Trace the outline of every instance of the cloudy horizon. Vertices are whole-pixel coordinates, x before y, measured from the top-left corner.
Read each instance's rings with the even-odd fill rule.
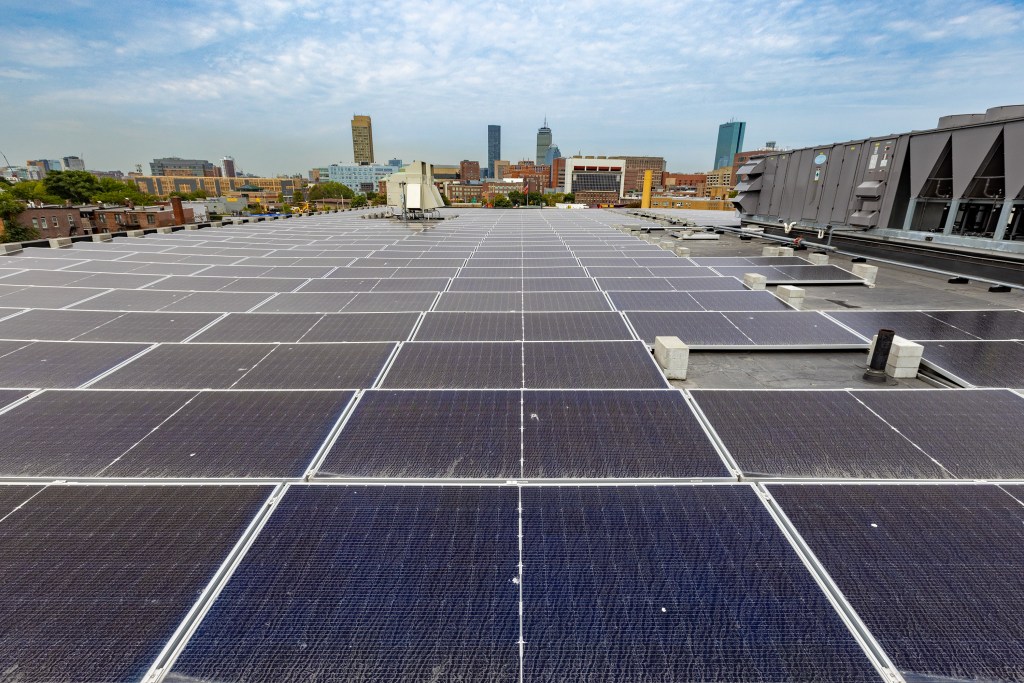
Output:
[[[0,29],[0,149],[15,166],[31,159],[81,155],[90,169],[128,171],[157,157],[235,158],[238,169],[262,175],[305,173],[312,167],[352,160],[350,120],[356,113],[372,116],[376,159],[423,159],[437,164],[486,159],[487,124],[502,125],[502,157],[511,161],[534,158],[536,131],[546,117],[562,153],[661,155],[671,171],[710,171],[719,124],[732,119],[747,122],[745,148],[757,148],[770,139],[785,147],[798,147],[932,127],[940,116],[1023,102],[1018,65],[1024,64],[1024,5],[981,0],[898,3],[737,2],[714,11],[697,2],[606,2],[479,4],[419,0],[341,3],[310,0],[212,0],[171,2],[6,2],[7,19]]]

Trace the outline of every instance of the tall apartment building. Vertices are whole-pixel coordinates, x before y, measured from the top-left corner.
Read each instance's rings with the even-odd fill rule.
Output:
[[[500,125],[488,125],[488,143],[487,147],[488,177],[492,178],[496,178],[495,171],[495,161],[501,158],[501,129]]]
[[[545,117],[543,126],[538,129],[536,143],[536,165],[544,165],[546,161],[547,150],[552,143],[552,130],[547,126],[546,117]]]
[[[367,115],[354,115],[351,124],[352,129],[353,151],[353,156],[355,164],[374,164],[374,158],[371,117]]]
[[[176,157],[154,159],[150,164],[152,176],[206,177],[220,177],[220,170],[208,160],[196,159],[184,159]]]
[[[719,169],[727,165],[731,165],[736,154],[742,150],[745,130],[745,122],[730,121],[720,125],[713,169]]]
[[[62,162],[63,170],[68,171],[82,171],[86,170],[85,167],[84,160],[77,156],[68,156],[62,158]]]
[[[558,146],[554,144],[550,144],[545,153],[544,165],[552,166],[554,159],[560,158],[562,155]]]
[[[333,164],[327,167],[319,167],[311,170],[310,177],[321,182],[327,181],[340,183],[359,193],[363,193],[377,190],[378,181],[400,170],[396,166],[373,163],[375,164]]]
[[[223,177],[232,178],[236,177],[236,171],[234,157],[226,156],[221,159],[222,161]]]
[[[480,164],[476,161],[464,160],[460,162],[459,173],[460,179],[464,181],[475,181],[480,180]]]

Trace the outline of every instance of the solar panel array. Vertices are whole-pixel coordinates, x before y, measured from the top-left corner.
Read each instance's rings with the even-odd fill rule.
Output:
[[[604,211],[450,211],[426,232],[349,212],[85,244],[62,250],[31,249],[0,264],[0,492],[0,671],[20,682],[253,680],[446,681],[848,681],[1016,677],[1022,669],[1020,560],[1023,397],[1007,390],[779,392],[685,391],[668,384],[648,348],[656,335],[677,335],[697,348],[866,348],[870,325],[791,309],[767,292],[748,291],[720,265],[679,257],[614,230],[624,216]],[[948,434],[951,414],[971,414],[970,428]],[[740,266],[804,269],[784,258]],[[986,528],[975,538],[970,513],[981,507]],[[941,618],[951,598],[961,619]],[[915,602],[909,617],[899,603],[909,593]]]

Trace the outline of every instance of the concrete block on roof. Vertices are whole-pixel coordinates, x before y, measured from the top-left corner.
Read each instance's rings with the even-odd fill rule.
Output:
[[[685,380],[687,375],[689,349],[678,337],[666,336],[659,336],[655,338],[654,351],[655,359],[661,367],[667,378]]]
[[[129,230],[125,232],[127,237],[138,238],[142,238],[145,234],[144,230]]]
[[[790,257],[794,255],[794,250],[790,247],[778,247],[776,256]]]
[[[158,227],[157,229],[156,227],[156,232],[162,234],[171,234],[173,231],[171,227]]]
[[[829,257],[828,254],[820,253],[813,253],[808,255],[807,259],[814,265],[827,265],[829,261]]]
[[[762,257],[774,257],[779,255],[778,253],[779,247],[775,246],[765,246],[762,250]]]
[[[795,308],[801,308],[803,304],[805,296],[805,290],[801,288],[789,285],[779,285],[776,290],[776,296]]]
[[[112,241],[112,237],[110,233],[104,233],[95,233],[91,236],[93,242],[107,242]]]
[[[747,273],[743,275],[743,281],[749,290],[763,290],[766,288],[767,278],[766,276],[756,273]]]
[[[853,274],[863,279],[867,285],[871,286],[875,285],[878,269],[876,266],[860,263],[852,265],[851,271]]]
[[[186,230],[197,230],[201,227],[197,224],[187,224],[184,226]]]
[[[922,345],[898,336],[894,337],[890,353],[890,359],[895,357],[907,359],[908,358],[922,358],[924,348]]]
[[[71,247],[72,245],[72,241],[70,237],[61,237],[59,238],[52,238],[48,240],[49,246],[56,249]]]
[[[23,251],[23,246],[19,243],[2,243],[0,246],[0,254],[10,254],[19,253]]]
[[[690,248],[683,246],[675,246],[674,251],[675,255],[681,257],[690,257]]]

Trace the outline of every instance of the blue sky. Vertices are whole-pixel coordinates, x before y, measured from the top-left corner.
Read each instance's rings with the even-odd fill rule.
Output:
[[[974,0],[921,2],[737,1],[729,3],[578,0],[570,3],[401,0],[334,2],[327,0],[174,0],[170,1],[6,0],[0,25],[0,148],[16,166],[30,159],[80,154],[89,168],[129,170],[162,155],[216,159],[232,154],[241,170],[263,174],[306,173],[310,167],[352,160],[350,121],[354,112],[372,115],[376,158],[424,159],[438,164],[486,157],[486,124],[503,125],[502,156],[513,161],[534,156],[535,134],[545,115],[563,154],[661,154],[673,171],[709,170],[719,124],[733,118],[747,122],[746,147],[753,148],[768,140],[795,147],[932,127],[940,115],[981,111],[991,106],[1024,103],[1024,2]]]

